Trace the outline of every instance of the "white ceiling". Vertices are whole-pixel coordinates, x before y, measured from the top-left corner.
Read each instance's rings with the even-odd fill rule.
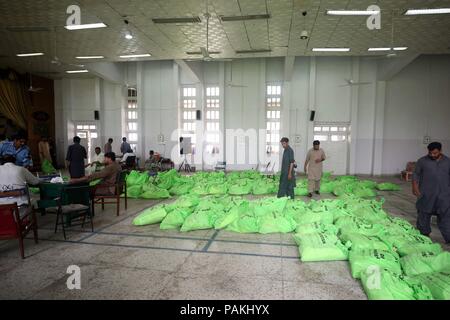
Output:
[[[152,57],[145,60],[197,58],[186,53],[206,46],[206,22],[204,17],[206,0],[77,0],[0,0],[0,67],[9,66],[23,71],[42,72],[59,72],[77,67],[67,65],[59,66],[50,63],[55,51],[55,36],[57,56],[66,63],[80,64],[84,62],[74,58],[79,55],[103,55],[106,61],[123,61],[118,55],[134,53],[151,53]],[[421,8],[450,7],[450,0],[280,0],[209,0],[208,10],[211,14],[209,34],[209,50],[222,52],[214,58],[276,57],[290,55],[325,55],[311,52],[312,47],[350,47],[352,52],[339,55],[368,55],[367,48],[372,47],[389,47],[391,43],[391,23],[394,16],[395,36],[394,46],[408,46],[409,50],[401,54],[441,54],[450,53],[450,15],[408,16],[401,15],[407,8]],[[366,17],[342,17],[325,15],[328,9],[354,9],[365,10],[371,4],[378,4],[382,10],[382,29],[370,31],[366,26]],[[81,6],[81,23],[104,22],[108,28],[72,31],[63,28],[67,20],[66,8],[73,3]],[[203,22],[192,24],[154,24],[151,18],[187,17],[185,16],[199,16]],[[271,19],[233,22],[222,22],[217,17],[221,15],[267,14],[271,15]],[[51,31],[11,32],[6,27],[47,27]],[[236,54],[235,50],[248,50],[253,49],[272,49],[270,53],[248,54]],[[45,55],[40,57],[18,58],[15,53],[43,51]],[[125,29],[124,16],[130,22],[129,28],[135,37],[131,40],[124,39]],[[300,40],[300,33],[305,27],[310,33],[310,40]],[[306,19],[302,16],[303,10],[308,12]]]

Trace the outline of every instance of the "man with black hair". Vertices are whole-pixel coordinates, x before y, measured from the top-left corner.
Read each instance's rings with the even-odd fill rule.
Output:
[[[0,157],[4,157],[7,155],[11,155],[15,157],[16,161],[16,165],[20,166],[27,167],[31,166],[31,162],[30,149],[26,144],[26,140],[25,136],[21,135],[17,135],[13,137],[12,141],[5,141],[0,144]]]
[[[70,176],[72,178],[79,178],[85,176],[85,169],[84,160],[87,159],[87,153],[85,148],[80,143],[81,139],[76,135],[73,139],[73,144],[69,146],[66,158],[68,164]]]
[[[113,139],[111,138],[109,138],[107,143],[105,144],[104,149],[104,153],[107,153],[112,152],[112,147]]]
[[[442,145],[438,142],[433,142],[428,145],[428,154],[417,161],[412,183],[412,192],[417,198],[416,207],[418,211],[417,227],[422,234],[428,236],[431,232],[431,219],[432,215],[437,215],[437,223],[446,243],[450,243],[450,159],[442,153]]]
[[[127,142],[127,138],[125,137],[123,137],[122,140],[123,141],[121,145],[120,150],[123,156],[129,149],[131,149],[131,147],[129,143]]]
[[[288,196],[292,199],[294,199],[294,189],[296,185],[294,168],[295,164],[294,153],[293,149],[289,145],[289,140],[287,137],[283,137],[280,141],[284,149],[282,161],[281,173],[280,180],[279,189],[277,197],[283,197]]]
[[[116,157],[114,152],[109,152],[104,155],[104,163],[105,167],[100,171],[84,177],[71,179],[70,183],[90,182],[94,180],[101,179],[100,185],[104,185],[109,187],[107,188],[98,188],[102,195],[114,194],[115,190],[114,184],[116,183],[117,175],[121,170],[121,166],[116,162]]]
[[[313,143],[313,148],[308,151],[305,162],[304,166],[304,170],[308,177],[308,197],[312,198],[312,193],[314,192],[319,195],[320,193],[320,182],[322,175],[323,171],[323,167],[322,163],[326,159],[324,151],[320,147],[320,141],[316,140]]]

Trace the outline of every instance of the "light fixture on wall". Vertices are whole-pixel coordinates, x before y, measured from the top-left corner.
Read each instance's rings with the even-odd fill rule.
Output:
[[[308,33],[308,31],[306,29],[306,19],[307,11],[303,11],[305,12],[302,12],[302,14],[304,18],[303,21],[304,19],[304,27],[302,33],[301,31],[300,39],[303,40],[307,40],[309,38]]]

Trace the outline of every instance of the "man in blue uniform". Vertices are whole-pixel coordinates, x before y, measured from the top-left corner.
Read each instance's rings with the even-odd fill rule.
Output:
[[[283,154],[281,171],[280,182],[279,186],[278,197],[283,197],[288,196],[292,199],[294,199],[294,189],[296,185],[294,168],[295,164],[294,153],[293,149],[289,145],[289,138],[283,137],[280,141],[284,150]]]
[[[19,166],[26,167],[31,166],[31,162],[30,151],[29,147],[26,144],[26,137],[19,135],[13,137],[12,141],[5,141],[0,144],[0,157],[4,157],[8,155],[13,156],[16,158],[15,164]]]

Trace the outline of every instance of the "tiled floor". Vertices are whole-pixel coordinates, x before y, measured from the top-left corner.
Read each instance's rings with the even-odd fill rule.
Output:
[[[202,230],[185,233],[171,230],[160,230],[158,225],[136,227],[131,224],[132,219],[144,208],[155,205],[161,201],[129,200],[128,210],[123,210],[118,218],[112,206],[102,212],[100,208],[96,209],[95,231],[76,229],[67,232],[67,241],[62,238],[62,232],[53,233],[54,215],[39,217],[39,244],[26,240],[26,259],[20,259],[17,241],[0,241],[0,299],[367,299],[359,282],[351,277],[348,262],[301,263],[298,257],[298,250],[290,234],[240,234],[226,231]],[[414,224],[415,216],[414,197],[410,195],[410,186],[393,178],[382,179],[402,184],[402,191],[381,193],[386,198],[385,209],[393,215],[405,218]],[[81,290],[68,290],[66,283],[69,276],[66,271],[69,265],[78,265],[81,270]],[[442,238],[433,220],[433,240],[442,243]]]

